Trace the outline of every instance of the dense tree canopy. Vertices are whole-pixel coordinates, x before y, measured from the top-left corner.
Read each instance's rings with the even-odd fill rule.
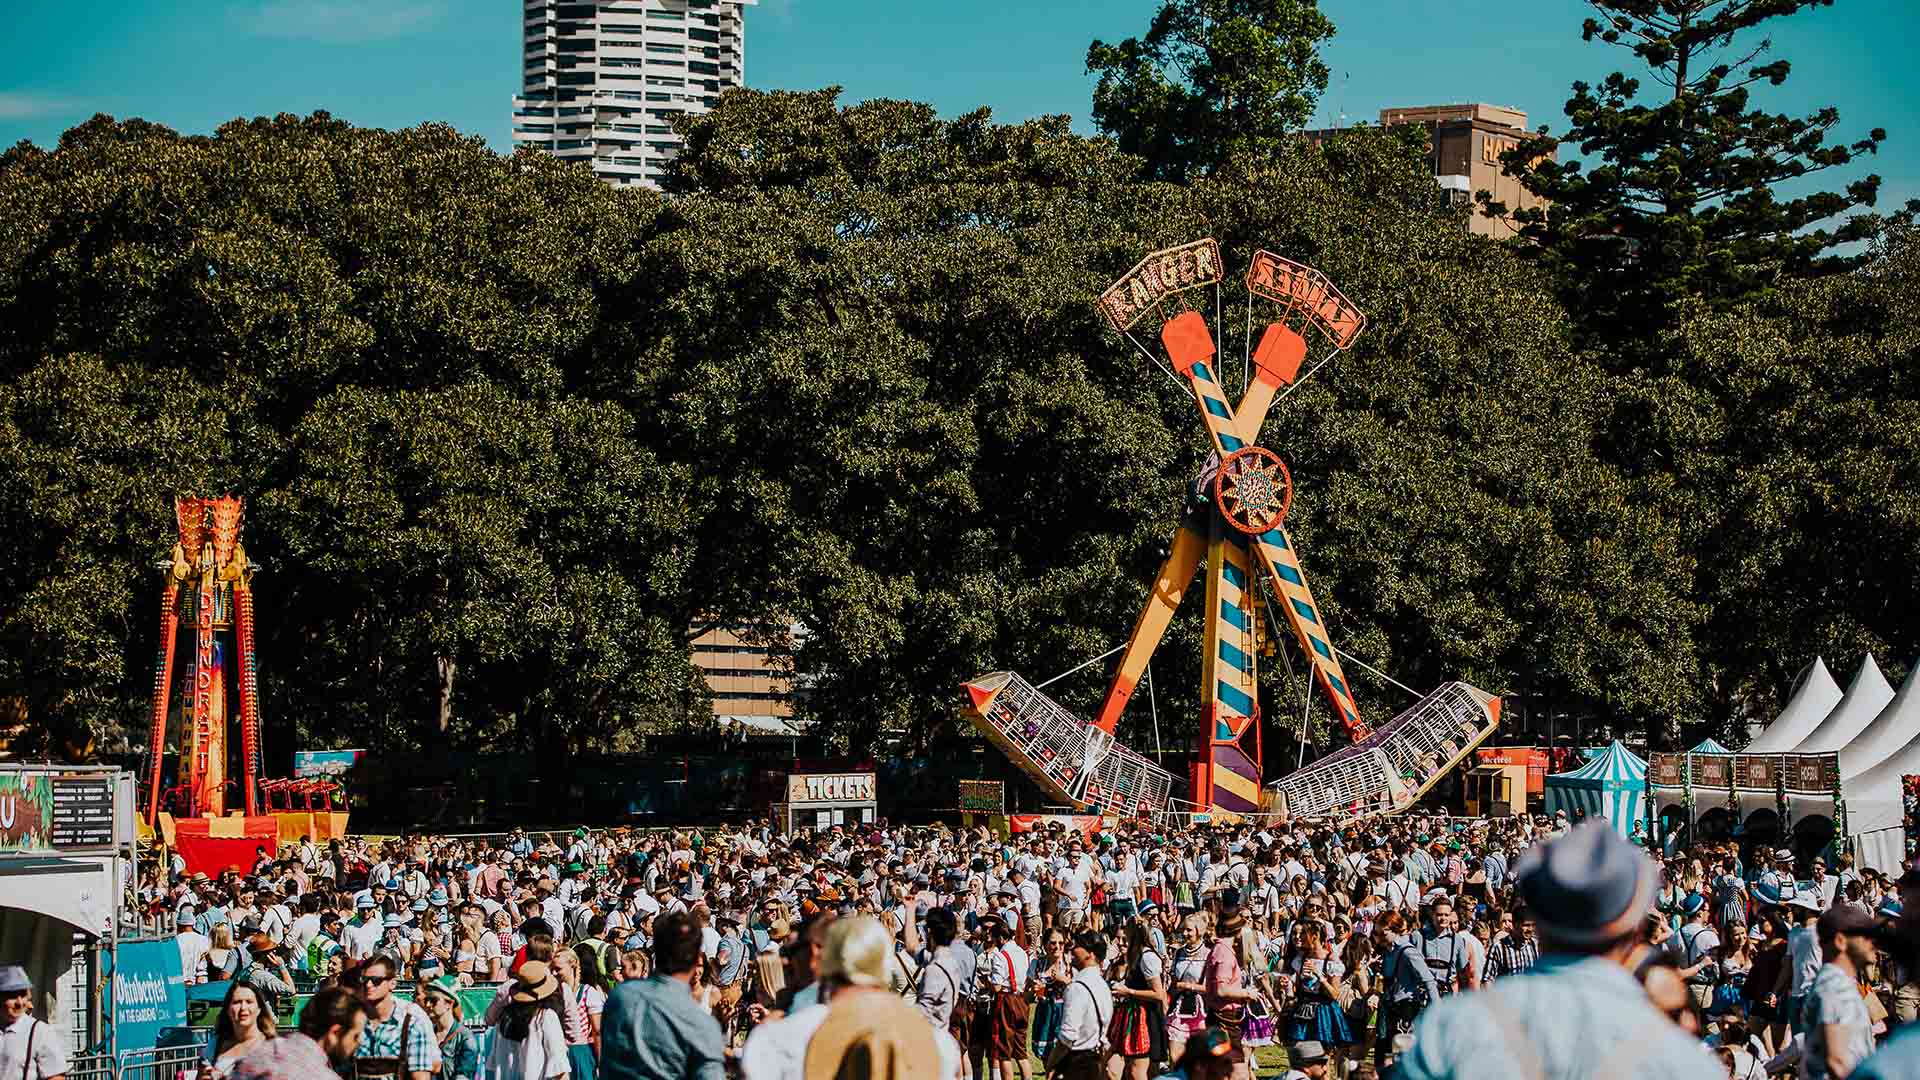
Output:
[[[1291,526],[1340,644],[1416,687],[1459,676],[1491,690],[1591,697],[1626,722],[1722,719],[1728,703],[1768,693],[1795,648],[1911,644],[1913,626],[1883,585],[1915,553],[1915,507],[1895,478],[1913,473],[1913,245],[1892,238],[1864,271],[1690,319],[1669,341],[1674,360],[1707,374],[1713,392],[1664,398],[1659,437],[1687,454],[1674,470],[1626,469],[1598,453],[1620,389],[1603,359],[1580,350],[1547,271],[1464,231],[1407,140],[1373,129],[1281,143],[1176,185],[1110,140],[1076,136],[1061,117],[1010,125],[893,100],[843,107],[832,91],[733,94],[690,124],[666,194],[605,188],[586,171],[531,154],[503,158],[445,128],[369,132],[318,115],[233,122],[209,138],[98,117],[48,151],[22,145],[0,160],[0,689],[56,728],[138,733],[150,687],[158,574],[176,491],[247,496],[270,745],[341,741],[383,747],[613,747],[712,715],[686,645],[707,627],[747,625],[791,648],[810,716],[850,749],[892,731],[919,745],[954,730],[957,684],[996,667],[1043,679],[1111,648],[1128,630],[1206,449],[1190,396],[1100,323],[1090,299],[1149,249],[1211,234],[1236,277],[1261,246],[1321,268],[1372,320],[1357,344],[1280,405],[1263,434],[1297,478]],[[1191,601],[1154,664],[1165,734],[1184,740],[1195,708],[1200,620]],[[1284,724],[1300,692],[1283,661],[1262,672],[1269,713]],[[1223,289],[1225,373],[1236,381],[1245,293]],[[1363,708],[1382,718],[1405,704],[1403,692],[1356,671]],[[1084,713],[1103,690],[1098,664],[1054,688]],[[1124,735],[1148,747],[1146,709],[1136,707]],[[1655,513],[1719,489],[1729,503]],[[1706,537],[1738,559],[1701,565]]]
[[[1212,174],[1242,154],[1269,159],[1282,153],[1286,140],[1305,126],[1328,83],[1329,70],[1319,54],[1320,44],[1334,35],[1334,25],[1313,0],[1164,0],[1144,35],[1114,44],[1095,40],[1087,50],[1087,72],[1100,75],[1093,99],[1092,118],[1125,151],[1143,158],[1148,176],[1173,182]]]

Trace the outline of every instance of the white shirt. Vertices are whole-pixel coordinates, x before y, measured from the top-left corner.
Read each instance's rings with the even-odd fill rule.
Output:
[[[1795,929],[1789,934],[1787,944],[1792,977],[1788,994],[1793,997],[1803,997],[1809,990],[1823,963],[1822,952],[1814,926],[1803,926]]]
[[[190,982],[195,980],[195,975],[200,969],[201,963],[211,946],[210,938],[193,930],[188,930],[175,936],[181,957],[181,968]]]
[[[0,1029],[0,1076],[17,1077],[34,1080],[63,1075],[68,1069],[68,1059],[64,1038],[58,1028],[29,1016],[23,1016],[6,1027]],[[27,1060],[29,1041],[32,1045],[32,1061]]]
[[[341,943],[350,962],[364,959],[377,951],[384,936],[383,924],[377,920],[361,926],[343,925]]]
[[[816,1003],[790,1013],[784,1018],[756,1026],[749,1035],[740,1053],[741,1071],[746,1080],[803,1080],[806,1047],[828,1015],[828,1006]],[[943,1027],[934,1027],[934,1035],[939,1057],[939,1080],[954,1080],[958,1075],[962,1055],[957,1044]]]
[[[320,931],[320,916],[316,913],[307,913],[294,920],[287,932],[285,942],[295,960],[305,958],[309,945]]]
[[[987,965],[987,977],[991,986],[998,990],[1018,992],[1026,988],[1030,964],[1029,955],[1014,941],[985,950]]]
[[[549,1080],[570,1075],[568,1051],[559,1017],[550,1009],[540,1009],[524,1042],[514,1042],[496,1031],[487,1056],[480,1070],[481,1080]]]
[[[1076,972],[1063,997],[1061,1025],[1056,1036],[1072,1050],[1097,1050],[1104,1044],[1107,1025],[1113,1018],[1113,1001],[1111,989],[1097,967],[1089,966]]]

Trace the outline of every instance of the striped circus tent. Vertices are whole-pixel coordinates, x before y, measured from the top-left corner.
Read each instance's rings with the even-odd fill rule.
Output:
[[[1547,776],[1544,781],[1544,805],[1549,814],[1564,809],[1570,817],[1582,810],[1588,818],[1603,817],[1624,837],[1630,837],[1636,824],[1645,822],[1647,803],[1647,764],[1616,740],[1581,767],[1569,772]]]
[[[1710,737],[1690,749],[1687,753],[1711,755],[1731,755],[1733,752]]]

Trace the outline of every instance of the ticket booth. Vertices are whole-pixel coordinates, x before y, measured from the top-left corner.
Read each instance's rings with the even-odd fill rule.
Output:
[[[873,823],[877,810],[875,773],[842,773],[838,774],[792,774],[787,777],[786,800],[773,805],[772,816],[782,830],[790,833],[802,827],[824,831],[836,826],[853,826]]]

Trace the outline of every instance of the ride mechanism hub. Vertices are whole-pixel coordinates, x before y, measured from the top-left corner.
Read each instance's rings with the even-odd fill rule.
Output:
[[[1284,521],[1291,502],[1292,484],[1290,473],[1285,464],[1273,451],[1257,445],[1243,448],[1225,457],[1213,478],[1214,503],[1225,521],[1240,532],[1251,535],[1264,533]]]

